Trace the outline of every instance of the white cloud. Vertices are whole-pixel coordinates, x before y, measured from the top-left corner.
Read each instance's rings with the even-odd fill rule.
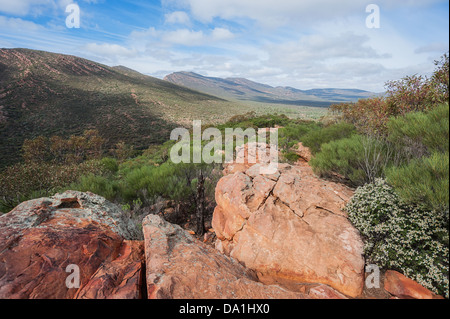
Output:
[[[129,49],[119,45],[115,44],[102,43],[102,44],[93,43],[89,43],[84,46],[80,49],[87,51],[87,52],[113,61],[124,57],[129,58],[136,57],[138,53],[135,49]]]
[[[234,38],[235,35],[230,31],[228,29],[222,28],[214,28],[216,29],[212,30],[211,36],[213,40],[217,41],[221,41],[228,40]]]
[[[365,15],[365,8],[370,2],[359,0],[282,0],[275,2],[272,0],[164,0],[163,3],[167,6],[177,6],[189,9],[195,18],[204,22],[210,22],[215,18],[220,18],[228,20],[232,20],[238,18],[249,18],[257,21],[261,24],[267,26],[278,26],[291,24],[293,23],[302,25],[309,24],[332,19],[338,19],[356,14],[360,14]],[[401,6],[424,6],[439,2],[439,0],[408,0],[404,1],[378,0],[375,2],[383,9],[390,9]]]
[[[162,46],[179,45],[190,47],[193,46],[207,46],[216,43],[234,38],[234,34],[226,28],[215,28],[211,30],[201,30],[197,31],[186,28],[182,28],[174,30],[158,30],[151,26],[149,29],[142,31],[133,31],[130,35],[130,43],[142,48],[144,44],[152,43],[152,45]]]
[[[161,39],[164,42],[174,44],[189,46],[193,46],[200,45],[204,43],[205,37],[203,31],[194,31],[187,29],[177,29],[179,30],[163,32]]]
[[[27,32],[43,31],[46,29],[43,27],[33,22],[24,20],[20,18],[11,18],[3,16],[0,16],[0,28],[3,30],[21,30],[22,33]]]
[[[32,7],[41,6],[43,5],[46,6],[52,5],[53,1],[49,0],[13,0],[15,1],[7,0],[0,0],[0,12],[17,15],[23,16],[29,13]]]
[[[165,22],[169,24],[175,24],[190,25],[191,23],[189,15],[185,12],[181,11],[176,11],[165,15]]]
[[[50,10],[58,10],[62,13],[64,13],[63,9],[69,4],[74,2],[72,0],[0,0],[0,12],[1,12],[18,16],[25,16],[31,14],[36,16],[43,15],[45,11]],[[90,0],[82,0],[87,2]]]

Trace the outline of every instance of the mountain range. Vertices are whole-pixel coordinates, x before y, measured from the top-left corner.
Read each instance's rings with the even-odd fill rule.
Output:
[[[180,72],[169,75],[164,80],[145,75],[123,66],[112,67],[74,56],[27,49],[0,49],[0,169],[21,160],[20,150],[25,140],[43,136],[49,137],[56,135],[67,138],[71,135],[80,135],[87,129],[97,129],[102,137],[106,138],[108,148],[121,141],[140,149],[168,140],[173,127],[190,127],[194,119],[210,124],[222,123],[236,115],[254,111],[258,114],[278,112],[297,117],[304,117],[313,114],[316,118],[325,114],[325,107],[336,101],[350,101],[371,96],[370,92],[355,90],[345,90],[329,89],[304,91],[286,87],[273,87],[243,79],[225,79],[205,77],[194,73]]]
[[[106,138],[110,147],[121,140],[142,150],[152,144],[163,142],[169,139],[171,130],[175,127],[187,125],[194,119],[217,120],[225,116],[229,118],[239,112],[239,106],[219,98],[192,90],[158,79],[144,75],[124,67],[111,67],[74,56],[24,49],[0,49],[0,168],[21,160],[20,149],[25,139],[31,139],[41,135],[49,137],[55,135],[66,137],[82,134],[86,129],[97,129],[102,137]]]
[[[333,103],[350,102],[354,102],[358,100],[372,97],[377,95],[376,93],[355,89],[338,89],[334,88],[303,90],[290,87],[274,87],[264,84],[259,83],[243,78],[227,78],[207,77],[191,72],[177,72],[166,76],[163,80],[179,85],[208,94],[235,101],[247,101],[291,105],[327,107]]]

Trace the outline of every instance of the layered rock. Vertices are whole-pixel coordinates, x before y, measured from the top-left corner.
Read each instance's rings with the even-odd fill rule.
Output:
[[[248,268],[256,271],[260,281],[271,284],[278,283],[294,289],[297,283],[299,288],[305,283],[319,283],[328,285],[351,297],[356,297],[362,293],[364,281],[363,243],[358,232],[351,224],[342,209],[353,194],[352,190],[341,185],[316,178],[308,164],[304,163],[301,167],[284,164],[279,164],[277,172],[270,175],[261,174],[261,164],[242,166],[220,180],[216,188],[216,201],[218,205],[213,215],[213,227],[217,236],[216,248],[237,260]]]
[[[85,285],[76,292],[75,299],[139,299],[146,298],[145,289],[144,252],[143,248],[144,246],[142,241],[124,241],[121,246],[118,257],[111,261],[102,264]]]
[[[126,250],[124,246],[124,239],[132,239],[138,236],[138,230],[124,216],[118,207],[99,196],[92,194],[69,191],[49,198],[43,198],[24,202],[7,214],[0,216],[0,298],[14,298],[63,299],[72,298],[77,294],[78,288],[69,288],[66,281],[71,272],[66,272],[68,265],[74,265],[79,268],[80,286],[84,287],[90,280],[93,275],[98,272],[101,265],[117,265],[120,261],[120,254]],[[101,297],[105,298],[109,296],[106,291],[102,294],[90,294],[85,292],[83,296]],[[118,296],[122,295],[119,287],[113,291]],[[132,277],[140,271],[136,268],[131,267],[134,271]],[[130,290],[129,286],[125,284],[126,291]]]

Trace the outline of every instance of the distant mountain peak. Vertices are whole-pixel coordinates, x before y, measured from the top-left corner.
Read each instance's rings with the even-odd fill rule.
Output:
[[[303,90],[288,86],[287,87],[279,86],[275,87],[240,77],[231,77],[227,78],[209,77],[192,72],[181,71],[167,75],[163,80],[202,92],[223,98],[232,100],[261,102],[266,103],[311,106],[329,106],[330,104],[342,102],[353,102],[359,99],[369,98],[375,96],[375,93],[357,89],[340,89],[332,88]]]

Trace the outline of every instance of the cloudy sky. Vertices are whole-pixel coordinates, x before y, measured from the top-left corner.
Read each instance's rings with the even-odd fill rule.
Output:
[[[152,0],[148,1],[90,0],[0,0],[0,48],[20,47],[76,55],[109,65],[124,65],[149,75],[161,77],[176,71],[193,71],[207,76],[242,77],[276,86],[290,86],[302,89],[321,88],[356,88],[379,92],[383,91],[385,82],[413,74],[429,75],[434,69],[433,62],[449,50],[449,1],[433,0],[194,0]],[[66,21],[71,12],[66,13],[67,5],[75,3],[80,7],[80,28],[68,28]],[[370,3],[379,7],[379,28],[367,28],[367,19],[373,12],[365,12]]]

